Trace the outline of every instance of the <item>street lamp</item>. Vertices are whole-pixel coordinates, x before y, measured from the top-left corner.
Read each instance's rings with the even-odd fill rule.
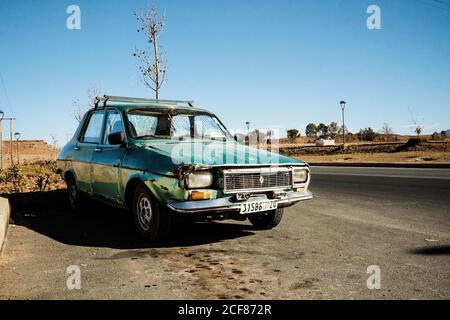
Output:
[[[344,101],[340,101],[340,103],[342,111],[342,131],[343,147],[345,147],[345,117],[344,113],[345,113],[346,102]]]
[[[20,165],[19,147],[19,142],[21,135],[19,132],[15,132],[14,136],[15,136],[17,147],[17,153],[18,165]]]
[[[250,131],[249,133],[250,129],[250,122],[246,121],[248,122],[245,123],[247,127],[247,137],[248,145],[250,145],[250,133],[249,135]]]
[[[3,169],[3,147],[2,130],[2,121],[4,117],[4,111],[2,110],[0,110],[0,169]]]

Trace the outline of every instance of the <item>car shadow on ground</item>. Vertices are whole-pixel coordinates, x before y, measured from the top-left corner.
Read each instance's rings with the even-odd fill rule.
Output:
[[[79,213],[73,213],[68,209],[65,191],[60,190],[55,192],[19,194],[10,196],[12,211],[12,223],[22,226],[60,242],[69,245],[93,247],[104,247],[120,249],[163,248],[174,247],[186,247],[212,243],[253,235],[252,226],[235,223],[216,223],[212,222],[198,223],[175,219],[171,232],[167,240],[157,243],[150,243],[140,240],[137,236],[131,216],[128,211],[107,206],[91,200],[86,206],[86,210]]]
[[[410,253],[420,255],[445,255],[450,256],[450,245],[441,245],[439,246],[428,246],[414,249],[410,251]]]

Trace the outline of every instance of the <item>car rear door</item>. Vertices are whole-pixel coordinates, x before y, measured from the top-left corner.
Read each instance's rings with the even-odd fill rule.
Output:
[[[74,149],[73,166],[76,175],[77,187],[82,191],[92,193],[91,178],[91,167],[92,155],[94,154],[94,150],[99,146],[105,112],[101,110],[91,112],[87,117],[85,124]]]
[[[121,200],[120,175],[120,166],[127,150],[124,146],[116,145],[110,145],[108,141],[108,135],[117,132],[123,132],[125,138],[124,124],[121,112],[115,109],[109,109],[106,113],[104,129],[103,132],[101,142],[94,151],[92,158],[92,188],[94,193],[103,197],[117,200]]]

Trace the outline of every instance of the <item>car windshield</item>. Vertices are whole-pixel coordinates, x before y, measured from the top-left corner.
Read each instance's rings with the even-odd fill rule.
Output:
[[[132,110],[127,113],[129,131],[134,139],[177,139],[181,140],[188,139],[199,139],[220,140],[225,141],[231,137],[225,128],[215,116],[205,113],[179,113],[173,114],[166,112],[161,112],[150,110]]]

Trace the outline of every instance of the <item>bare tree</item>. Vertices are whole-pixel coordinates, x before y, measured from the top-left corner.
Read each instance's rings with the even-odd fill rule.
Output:
[[[164,23],[165,17],[158,15],[156,7],[153,5],[150,9],[146,9],[139,13],[134,12],[139,24],[139,28],[137,31],[144,34],[146,42],[146,47],[143,49],[135,49],[134,55],[140,60],[139,70],[141,74],[143,83],[148,87],[155,92],[155,96],[158,101],[159,97],[159,91],[166,78],[166,61],[164,52],[158,46],[158,41],[160,36],[164,29]]]
[[[381,133],[385,135],[386,139],[386,140],[390,140],[391,136],[393,135],[393,131],[391,127],[390,127],[388,123],[384,123],[382,129],[381,128]]]
[[[417,116],[417,115],[414,114],[410,108],[409,107],[409,111],[412,119],[414,131],[417,135],[419,139],[424,128],[423,124],[424,120],[423,117],[420,121]]]
[[[82,119],[87,110],[94,107],[95,105],[95,98],[99,96],[103,95],[103,90],[100,86],[94,85],[92,85],[92,86],[88,88],[87,93],[88,100],[87,104],[85,103],[81,103],[79,98],[72,101],[74,119],[80,123]]]
[[[50,137],[50,138],[52,142],[52,159],[55,159],[56,157],[58,146],[58,142],[57,138],[55,134],[51,134]]]

